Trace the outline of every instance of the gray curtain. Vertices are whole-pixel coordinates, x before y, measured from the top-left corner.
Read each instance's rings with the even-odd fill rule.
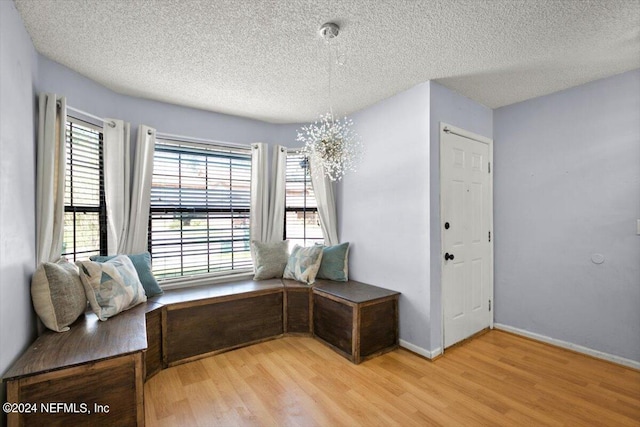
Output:
[[[105,119],[103,130],[103,147],[105,196],[107,215],[107,239],[108,255],[122,254],[129,230],[131,200],[129,196],[131,189],[131,161],[130,124],[121,120],[111,119]]]
[[[268,239],[269,228],[268,221],[268,200],[269,196],[268,191],[267,144],[263,143],[255,143],[251,145],[251,179],[250,222],[250,240],[264,242]]]
[[[62,250],[64,223],[64,197],[66,162],[66,98],[47,93],[40,93],[39,98],[39,115],[36,164],[36,260],[38,264],[42,262],[55,261],[61,256]]]
[[[272,175],[269,206],[269,229],[267,237],[267,241],[273,242],[282,241],[284,230],[284,223],[286,168],[287,151],[286,147],[280,145],[276,145],[273,150],[272,169]]]
[[[325,175],[321,162],[316,162],[312,155],[311,162],[311,180],[315,195],[320,222],[321,227],[326,245],[335,245],[339,243],[337,232],[337,217],[335,201],[334,186],[333,182]]]
[[[148,225],[150,209],[150,200],[153,170],[153,163],[156,134],[156,129],[140,124],[138,131],[131,182],[130,190],[125,193],[130,200],[129,204],[128,227],[125,237],[118,245],[118,253],[131,254],[141,253],[148,250]]]

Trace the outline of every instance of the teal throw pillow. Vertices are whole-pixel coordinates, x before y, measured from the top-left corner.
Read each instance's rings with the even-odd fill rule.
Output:
[[[317,276],[318,279],[324,279],[344,282],[348,281],[348,262],[349,242],[345,242],[334,246],[323,246],[323,253],[320,267]]]
[[[144,252],[144,253],[132,255],[127,255],[131,261],[138,275],[140,281],[148,298],[162,294],[163,292],[152,272],[151,267],[151,257],[149,252]],[[91,256],[89,260],[97,262],[103,263],[112,259],[116,256]]]
[[[289,258],[282,278],[295,280],[309,284],[313,284],[320,266],[323,253],[322,246],[300,247],[299,245],[295,245]]]

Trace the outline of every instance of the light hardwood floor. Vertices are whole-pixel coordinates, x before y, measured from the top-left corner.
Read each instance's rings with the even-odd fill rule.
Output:
[[[247,425],[283,426],[373,426],[484,425],[525,426],[555,425],[640,426],[640,372],[495,330],[447,351],[447,355],[433,362],[401,349],[357,365],[352,364],[312,338],[287,337],[244,348],[164,370],[145,384],[146,426],[224,426]]]

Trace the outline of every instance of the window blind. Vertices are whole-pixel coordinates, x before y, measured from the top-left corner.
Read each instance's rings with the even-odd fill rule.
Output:
[[[246,271],[252,268],[250,249],[250,200],[251,154],[249,149],[227,147],[157,139],[155,147],[150,209],[149,248],[153,258],[153,272],[160,279],[211,273],[224,273]]]
[[[85,259],[92,255],[106,254],[106,210],[104,188],[103,163],[103,141],[101,129],[93,125],[74,118],[69,117],[66,126],[66,174],[65,179],[63,255],[72,260]]]
[[[301,246],[306,246],[324,242],[317,211],[317,205],[311,180],[308,160],[302,155],[292,151],[287,153],[285,197],[285,215],[284,238]]]

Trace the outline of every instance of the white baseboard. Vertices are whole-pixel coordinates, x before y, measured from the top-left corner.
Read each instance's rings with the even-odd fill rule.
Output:
[[[437,348],[432,351],[427,350],[423,348],[410,343],[404,340],[400,339],[399,341],[399,345],[404,348],[429,359],[432,359],[442,354],[442,348]]]
[[[503,324],[495,323],[494,328],[519,335],[556,346],[574,351],[625,366],[640,370],[640,362],[603,352],[575,344],[546,336]]]

